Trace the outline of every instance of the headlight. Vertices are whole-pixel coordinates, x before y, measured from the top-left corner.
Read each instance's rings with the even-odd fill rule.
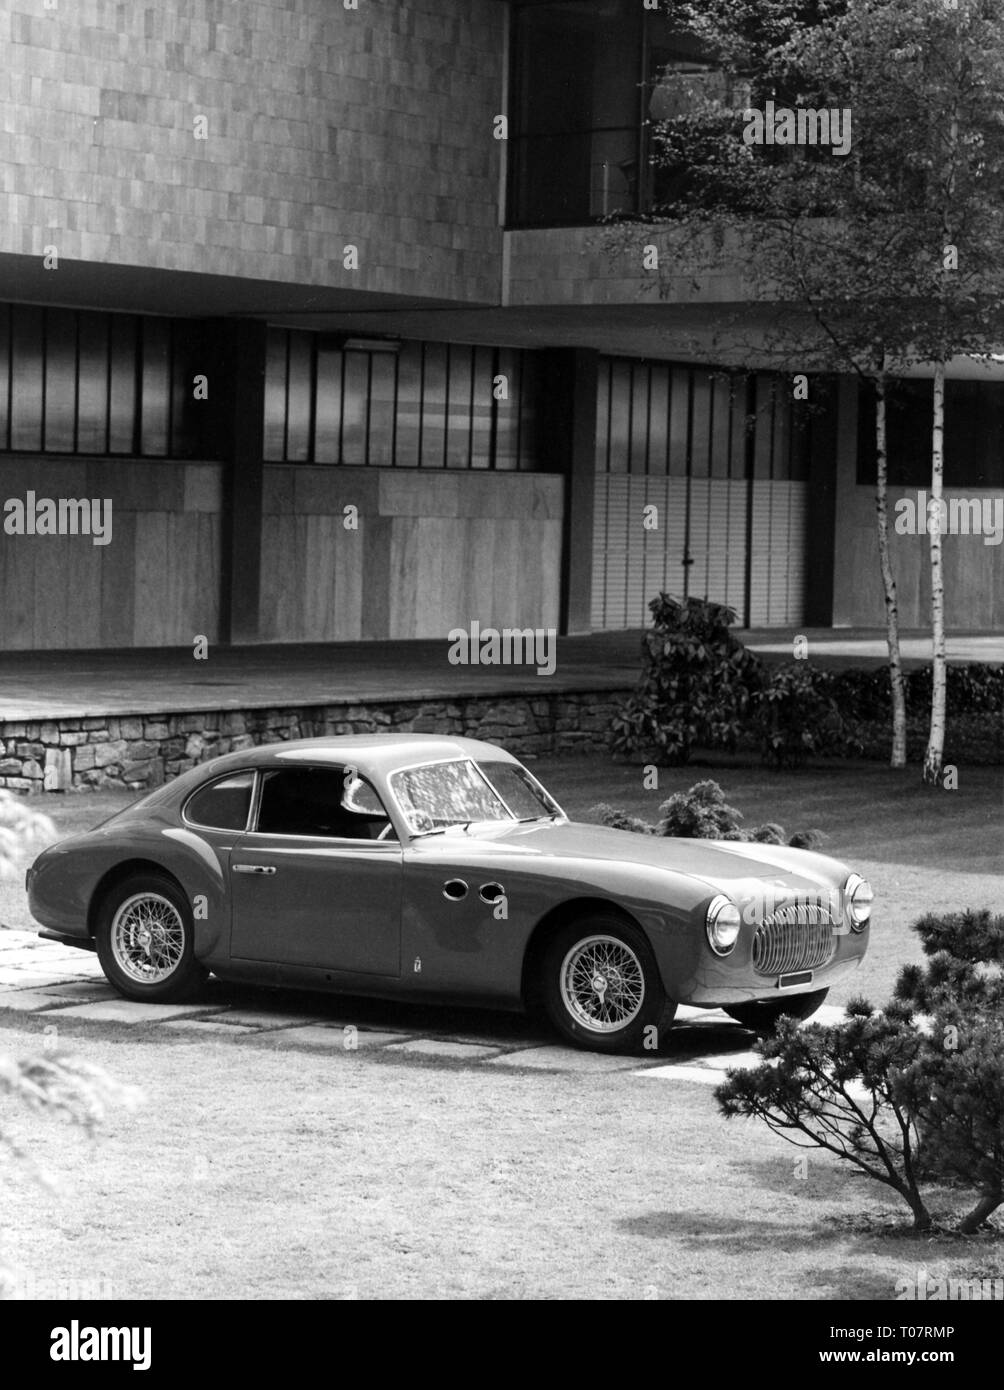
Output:
[[[860,932],[869,922],[874,895],[870,884],[858,874],[851,874],[846,881],[843,888],[847,912],[852,930]]]
[[[706,918],[706,930],[710,946],[715,953],[723,956],[732,951],[738,937],[741,921],[739,909],[727,897],[720,895],[713,899],[708,908]]]

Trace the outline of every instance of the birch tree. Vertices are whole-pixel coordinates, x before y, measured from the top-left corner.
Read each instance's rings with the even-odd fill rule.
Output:
[[[716,271],[741,264],[749,301],[771,306],[768,328],[750,339],[751,350],[783,369],[852,371],[875,396],[876,520],[893,712],[892,764],[905,763],[905,718],[898,629],[898,603],[888,521],[888,382],[921,363],[934,374],[930,495],[940,498],[943,479],[945,367],[953,355],[993,351],[1004,302],[1004,239],[1000,205],[1004,179],[1004,0],[959,0],[955,11],[942,0],[705,0],[671,8],[675,19],[715,55],[725,74],[724,97],[699,99],[653,128],[654,164],[674,172],[672,200],[655,206],[651,217],[669,246],[659,290],[678,297],[686,275],[699,284]],[[766,148],[748,139],[753,113],[768,111],[768,101],[795,111],[850,112],[850,139],[840,155],[823,144]],[[944,731],[944,589],[940,533],[929,524],[934,682],[931,733],[923,776],[934,783],[940,779]],[[741,343],[750,315],[722,315],[718,345]],[[606,232],[613,254],[625,254],[640,229],[621,226]],[[639,231],[651,242],[653,226]]]

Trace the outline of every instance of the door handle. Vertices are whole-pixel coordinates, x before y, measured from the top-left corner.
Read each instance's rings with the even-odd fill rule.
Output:
[[[273,875],[276,873],[276,868],[272,866],[245,864],[237,864],[232,866],[234,873]]]

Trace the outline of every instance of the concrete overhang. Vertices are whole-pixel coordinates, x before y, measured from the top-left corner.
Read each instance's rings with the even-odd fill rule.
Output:
[[[787,323],[793,336],[807,341],[812,327],[807,317],[782,304],[729,302],[664,302],[653,296],[625,303],[491,305],[313,285],[286,283],[107,263],[60,260],[58,270],[46,271],[38,256],[0,254],[0,301],[198,318],[223,317],[262,319],[278,325],[346,334],[528,348],[585,348],[612,355],[751,369],[820,370],[823,364],[810,353],[780,355],[766,344]],[[948,376],[955,379],[1004,381],[1004,352],[983,358],[959,357],[949,363]],[[894,375],[929,377],[930,364],[896,368]]]
[[[0,254],[0,300],[77,308],[190,317],[242,316],[271,319],[278,314],[293,313],[309,325],[312,317],[363,309],[373,310],[460,307],[456,301],[342,288],[254,279],[130,265],[60,259],[57,269],[45,270],[39,256]]]

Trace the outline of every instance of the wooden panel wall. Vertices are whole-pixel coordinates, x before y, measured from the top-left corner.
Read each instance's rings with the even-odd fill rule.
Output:
[[[467,627],[475,618],[484,626],[557,627],[559,604],[563,479],[554,475],[477,472],[434,472],[271,465],[266,467],[262,544],[261,640],[277,642],[444,637],[452,627]],[[358,508],[358,531],[345,528],[345,507]]]
[[[848,487],[837,516],[837,544],[835,550],[834,625],[885,627],[884,606],[878,557],[873,488],[867,486]],[[946,625],[955,631],[999,629],[1004,625],[1004,544],[985,544],[984,535],[946,535],[942,539],[945,579]],[[903,628],[929,629],[930,623],[929,541],[926,535],[897,535],[894,530],[896,500],[909,496],[916,503],[919,489],[893,488],[888,496],[893,564],[897,582],[900,623]],[[945,489],[944,498],[1000,499],[1000,492],[972,489]]]
[[[221,469],[217,464],[152,463],[127,460],[62,460],[12,457],[0,461],[0,510],[7,498],[25,499],[30,489],[39,497],[112,500],[112,538],[109,544],[94,545],[90,536],[9,535],[0,529],[0,649],[13,650],[189,645],[198,633],[216,641],[219,618]]]

